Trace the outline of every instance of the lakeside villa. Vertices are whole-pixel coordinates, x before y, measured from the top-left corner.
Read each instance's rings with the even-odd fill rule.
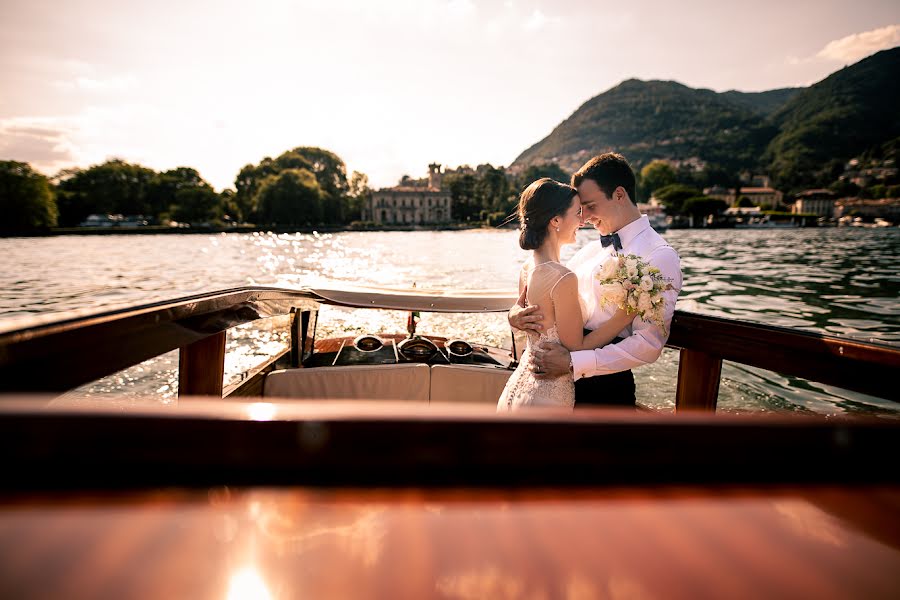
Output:
[[[452,200],[450,191],[442,189],[441,165],[433,162],[430,166],[427,185],[399,185],[394,187],[381,189],[374,191],[362,211],[362,219],[381,225],[421,225],[450,223],[452,219]]]
[[[791,212],[795,214],[814,214],[822,217],[831,218],[835,217],[835,211],[836,195],[828,189],[810,189],[798,194],[794,203],[791,208]]]
[[[778,190],[767,186],[751,187],[741,187],[732,189],[721,186],[714,186],[703,189],[703,193],[708,197],[724,201],[730,207],[735,207],[742,197],[746,197],[752,204],[757,206],[766,205],[776,206],[782,203],[784,194]]]

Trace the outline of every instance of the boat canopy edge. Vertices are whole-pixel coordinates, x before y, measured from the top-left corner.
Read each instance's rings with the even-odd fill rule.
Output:
[[[402,289],[367,287],[343,287],[337,288],[311,288],[310,291],[318,297],[321,303],[352,307],[429,312],[452,312],[456,313],[475,312],[507,312],[517,299],[515,294],[507,290],[452,290],[408,288]]]

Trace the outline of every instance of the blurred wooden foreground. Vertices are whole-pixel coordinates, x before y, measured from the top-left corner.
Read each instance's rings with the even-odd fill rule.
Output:
[[[0,486],[0,598],[900,598],[900,484],[892,463],[900,444],[897,421],[589,411],[573,414],[540,410],[500,416],[476,408],[358,404],[270,403],[185,399],[172,406],[129,410],[59,406],[41,399],[3,398],[0,402],[0,446],[10,463]]]
[[[865,486],[851,489],[839,486],[618,486],[601,488],[543,489],[413,489],[248,488],[172,489],[90,494],[7,495],[0,504],[0,598],[655,598],[900,598],[900,488]]]

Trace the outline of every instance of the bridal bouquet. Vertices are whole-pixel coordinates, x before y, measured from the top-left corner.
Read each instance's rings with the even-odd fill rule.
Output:
[[[642,320],[655,323],[667,335],[664,319],[665,301],[662,293],[675,288],[662,276],[659,269],[652,266],[637,255],[628,255],[615,255],[602,265],[596,276],[600,283],[600,294],[599,301],[601,305],[613,304],[630,315],[637,314]]]

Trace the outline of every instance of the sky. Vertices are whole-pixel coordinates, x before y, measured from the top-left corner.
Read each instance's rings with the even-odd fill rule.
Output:
[[[592,97],[629,78],[675,80],[692,87],[754,91],[809,85],[876,51],[900,45],[900,2],[889,0],[754,1],[688,0],[677,2],[582,0],[527,1],[519,0],[154,0],[0,0],[0,159],[27,162],[46,175],[119,157],[160,171],[182,166],[194,167],[218,190],[231,186],[240,168],[299,146],[319,146],[337,153],[351,170],[366,173],[373,188],[394,185],[402,175],[425,176],[428,163],[507,165]]]

